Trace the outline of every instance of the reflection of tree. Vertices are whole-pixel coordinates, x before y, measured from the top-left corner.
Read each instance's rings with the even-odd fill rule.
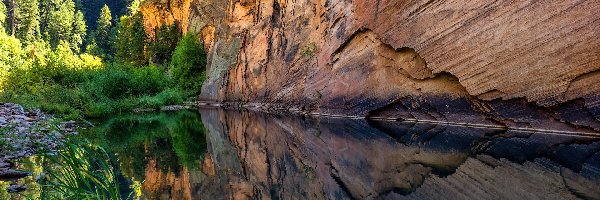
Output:
[[[121,169],[125,175],[135,178],[139,180],[143,180],[145,169],[149,160],[155,160],[162,170],[166,172],[171,171],[178,175],[182,165],[189,168],[196,168],[206,149],[205,129],[201,122],[199,114],[194,112],[185,110],[186,111],[153,113],[147,114],[132,114],[115,117],[107,120],[91,131],[91,137],[100,145],[106,147],[108,151],[116,154],[121,164]]]

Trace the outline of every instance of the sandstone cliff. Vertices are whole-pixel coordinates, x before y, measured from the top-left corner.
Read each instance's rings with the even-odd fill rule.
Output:
[[[320,114],[462,122],[517,127],[555,129],[584,132],[600,132],[600,14],[600,2],[592,0],[539,1],[437,1],[413,0],[399,1],[365,0],[348,1],[334,0],[303,0],[299,1],[273,0],[262,1],[246,0],[213,1],[207,0],[164,0],[146,4],[177,12],[160,15],[166,23],[173,18],[183,22],[182,27],[192,33],[200,33],[209,52],[208,80],[204,84],[200,98],[204,101],[273,109],[288,109]]]

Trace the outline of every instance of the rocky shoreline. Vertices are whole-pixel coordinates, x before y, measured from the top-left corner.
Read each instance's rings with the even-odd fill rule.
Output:
[[[21,105],[10,103],[0,103],[0,181],[9,181],[13,183],[7,190],[10,192],[20,192],[25,190],[24,186],[13,184],[17,180],[29,176],[31,173],[20,171],[15,168],[15,161],[24,158],[36,155],[36,154],[56,150],[65,135],[78,134],[79,125],[74,121],[61,122],[51,115],[44,113],[37,109],[26,110]]]

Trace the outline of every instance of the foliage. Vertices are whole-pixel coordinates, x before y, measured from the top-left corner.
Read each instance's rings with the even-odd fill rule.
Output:
[[[14,15],[15,21],[17,22],[15,27],[11,31],[22,41],[26,44],[29,44],[41,38],[40,26],[39,5],[38,0],[15,0],[16,8],[15,6]]]
[[[18,69],[20,73],[11,73],[2,87],[6,90],[2,93],[0,100],[19,103],[39,108],[73,119],[78,119],[85,116],[90,117],[102,117],[113,113],[128,112],[136,108],[158,108],[163,105],[180,104],[186,99],[184,93],[178,89],[168,89],[169,81],[160,68],[154,66],[140,67],[135,67],[114,64],[103,67],[94,66],[98,61],[96,57],[85,54],[78,57],[69,53],[68,48],[63,46],[63,50],[49,53],[46,66],[37,66],[27,69]],[[78,69],[65,64],[69,63],[78,63]]]
[[[124,63],[130,64],[136,66],[142,66],[147,64],[147,61],[145,57],[145,44],[147,40],[147,36],[144,29],[142,15],[139,13],[132,16],[121,16],[118,26],[118,32],[116,44],[116,52],[115,54],[117,61]]]
[[[23,66],[25,62],[25,51],[22,49],[20,41],[16,37],[9,36],[2,32],[0,32],[0,83],[5,82],[6,79],[10,72],[13,68],[13,66]],[[4,89],[0,86],[0,92]]]
[[[156,30],[155,34],[155,38],[147,45],[147,49],[148,59],[154,63],[159,64],[168,64],[172,56],[173,52],[177,46],[178,42],[181,38],[181,34],[176,24],[168,26],[163,24],[160,28]]]
[[[200,91],[205,77],[206,55],[203,48],[203,44],[196,39],[195,34],[188,34],[183,37],[177,46],[173,54],[171,62],[171,72],[174,83],[180,88],[186,91],[191,91],[193,95],[197,95]]]
[[[306,57],[310,57],[314,56],[317,51],[317,47],[316,43],[311,42],[311,43],[306,44],[300,51],[301,54]]]
[[[87,30],[87,25],[85,22],[84,15],[81,11],[77,11],[75,14],[74,19],[73,29],[71,37],[72,44],[72,48],[76,51],[79,52],[81,47],[84,43],[84,39],[86,38]]]
[[[133,3],[131,15],[121,17],[116,29],[112,24],[112,16],[108,6],[104,6],[98,21],[98,30],[93,31],[87,42],[86,53],[81,53],[79,48],[84,42],[87,27],[81,9],[84,4],[78,0],[31,0],[15,0],[17,8],[13,17],[17,20],[18,27],[10,30],[16,33],[14,37],[0,31],[0,101],[19,103],[31,107],[38,107],[68,119],[79,119],[83,117],[102,117],[114,113],[129,112],[137,108],[151,108],[155,109],[168,104],[180,104],[188,97],[198,94],[203,80],[203,74],[206,57],[202,45],[192,35],[182,38],[178,26],[164,26],[158,30],[153,42],[149,43],[144,28],[141,13],[133,11]],[[38,9],[29,9],[31,15],[25,15],[23,5],[39,5]],[[149,57],[162,66],[147,65]],[[109,54],[115,49],[115,61]],[[103,58],[108,59],[110,63],[103,63]],[[40,29],[45,34],[39,38]]]
[[[0,1],[0,32],[4,32],[5,30],[6,21],[6,17],[7,9],[3,1]]]
[[[96,23],[97,23],[97,28],[94,34],[94,41],[102,53],[101,54],[101,55],[106,54],[112,54],[111,51],[111,44],[110,44],[112,24],[112,19],[111,12],[108,6],[106,5],[105,4],[101,10],[100,15]]]
[[[88,25],[89,29],[94,30],[98,29],[96,24],[97,20],[100,16],[101,10],[106,4],[111,11],[111,15],[112,19],[117,19],[121,16],[127,14],[128,9],[127,7],[133,0],[77,0],[76,5],[78,4],[79,9],[85,14],[85,20]]]
[[[44,170],[48,175],[42,194],[43,199],[122,199],[122,197],[117,178],[117,173],[112,164],[109,155],[103,148],[84,140],[68,139],[56,156],[50,155],[45,156],[52,167],[46,166]]]

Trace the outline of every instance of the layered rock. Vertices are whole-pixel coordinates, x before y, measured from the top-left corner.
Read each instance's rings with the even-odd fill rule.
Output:
[[[201,34],[209,53],[208,79],[204,84],[200,98],[204,101],[240,105],[290,109],[331,115],[370,116],[379,117],[460,122],[518,127],[562,129],[581,132],[596,132],[600,130],[600,39],[600,15],[595,14],[600,7],[600,2],[587,0],[547,1],[472,1],[468,2],[415,0],[405,1],[362,0],[354,1],[325,0],[319,1],[296,1],[273,0],[265,1],[241,0],[219,1],[194,0],[181,8],[189,7],[189,16],[176,14],[190,32]],[[172,9],[168,6],[179,0],[148,3]]]

